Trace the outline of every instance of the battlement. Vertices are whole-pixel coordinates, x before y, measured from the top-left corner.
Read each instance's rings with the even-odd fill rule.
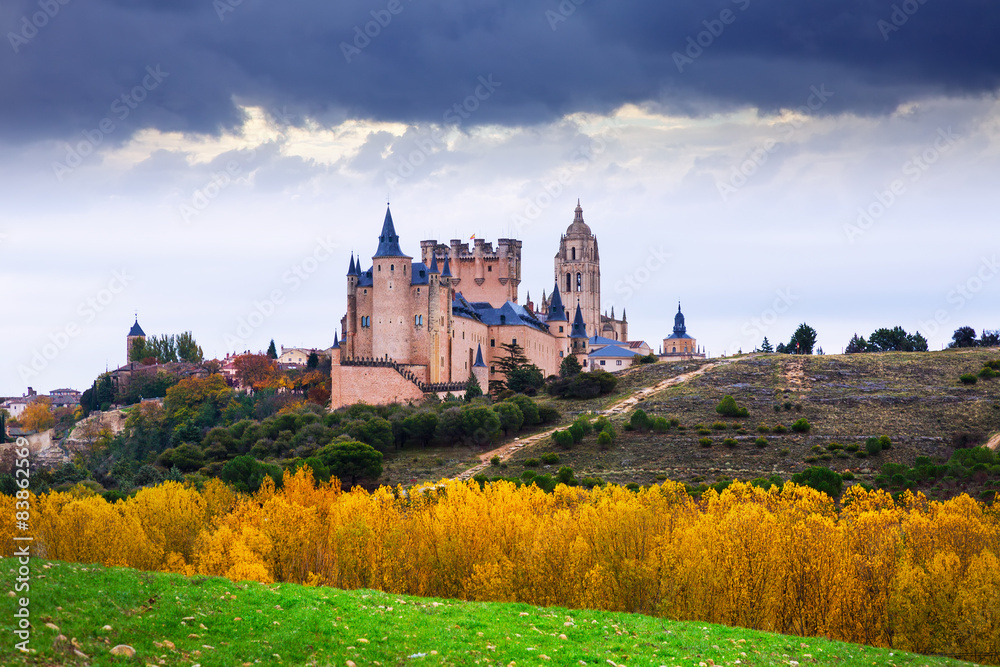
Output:
[[[518,289],[521,279],[521,259],[522,241],[509,238],[497,239],[496,247],[483,239],[475,239],[472,244],[453,238],[448,245],[432,240],[421,241],[421,260],[430,267],[435,256],[439,267],[443,266],[444,258],[448,256],[451,275],[451,285],[472,301],[484,301],[498,307],[507,301],[518,302]]]

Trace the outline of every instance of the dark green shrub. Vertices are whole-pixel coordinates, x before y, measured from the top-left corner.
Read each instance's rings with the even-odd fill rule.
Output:
[[[540,465],[539,459],[535,458],[528,458],[523,463],[524,466],[529,468],[536,467]]]
[[[670,421],[669,422],[671,427],[676,427],[680,426],[680,420],[677,418],[673,418],[673,417],[668,420]]]
[[[962,384],[970,385],[974,385],[978,380],[977,376],[971,373],[967,373],[959,376],[959,379]]]
[[[748,409],[738,406],[734,398],[730,395],[725,395],[716,408],[716,412],[721,415],[731,417],[748,417]]]
[[[865,451],[870,455],[876,455],[880,453],[883,447],[880,438],[874,436],[866,439],[865,444]]]
[[[590,420],[588,416],[584,415],[580,415],[574,420],[573,424],[578,425],[584,436],[590,434],[594,429],[594,427]]]
[[[585,433],[584,427],[577,421],[575,421],[566,429],[570,434],[573,440],[573,443],[577,443],[583,440]]]
[[[811,426],[806,418],[800,418],[792,424],[792,431],[799,433],[807,433],[811,430]]]
[[[758,432],[763,434],[770,433],[771,431],[770,427],[769,427],[765,424],[760,424],[757,428]]]
[[[633,482],[626,484],[625,488],[630,491],[635,492],[639,492],[641,489],[640,484]]]
[[[613,441],[609,434],[605,431],[601,431],[598,435],[597,440],[597,444],[602,450],[606,450],[611,448]]]
[[[630,426],[637,431],[644,431],[649,429],[652,425],[652,421],[645,412],[643,409],[637,409],[632,414],[629,421]]]
[[[706,437],[702,437],[698,442],[701,447],[710,447],[712,446],[712,442],[711,438]]]
[[[556,464],[560,462],[560,458],[558,454],[554,453],[546,453],[541,456],[541,462],[546,465],[551,465]]]
[[[701,429],[696,429],[696,433],[699,435],[709,435],[713,432],[709,429],[707,428],[699,428]]]
[[[711,428],[715,430],[725,430],[727,427],[725,423],[716,421],[711,426]]]
[[[761,436],[754,441],[756,446],[759,448],[763,448],[767,446],[768,442],[766,438]]]
[[[524,426],[536,425],[542,423],[540,409],[537,403],[529,397],[522,394],[517,394],[507,399],[507,402],[515,403],[521,411],[524,418]]]
[[[737,440],[733,438],[724,438],[723,443],[726,447],[733,448],[737,446]]]
[[[815,445],[811,447],[811,451],[816,454],[823,453],[825,451],[824,447],[823,447],[819,445]]]
[[[883,436],[879,436],[879,441],[882,447],[882,450],[888,450],[892,448],[892,442],[890,437],[886,435],[881,435]]]
[[[539,421],[539,423],[544,424],[556,423],[560,420],[561,416],[560,412],[557,409],[547,405],[537,405]]]
[[[837,451],[843,449],[843,445],[835,442],[831,442],[825,447],[829,451]]]
[[[572,447],[576,441],[572,433],[568,430],[559,430],[554,432],[552,438],[555,444],[565,449],[573,448]],[[544,455],[543,460],[544,462]]]
[[[558,471],[554,479],[557,484],[564,484],[570,486],[577,486],[578,482],[575,477],[574,472],[569,466],[563,466]]]
[[[494,455],[490,460],[490,465],[495,466],[499,466],[501,462],[501,460],[499,456],[498,455]]]
[[[998,372],[987,366],[979,371],[978,375],[979,379],[990,380],[1000,375]]]
[[[655,417],[653,421],[653,429],[655,432],[662,433],[669,431],[670,427],[669,421],[664,417]]]
[[[866,458],[868,455],[867,451],[863,450],[859,450],[855,452],[854,453],[855,457],[862,459]]]
[[[521,475],[521,479],[526,482],[530,482],[530,480],[534,478],[537,474],[537,472],[533,470],[524,470]]]
[[[788,432],[788,429],[782,424],[778,424],[772,429],[774,433],[780,434],[784,434]]]
[[[584,487],[589,490],[594,488],[598,486],[602,486],[606,483],[600,478],[596,477],[587,477],[580,480],[580,485]]]
[[[811,467],[800,473],[794,474],[791,479],[792,482],[808,486],[829,495],[834,499],[838,498],[841,494],[843,483],[843,479],[841,475],[825,467]]]
[[[857,443],[851,443],[849,444],[844,446],[844,449],[849,452],[853,453],[858,451],[860,447]]]

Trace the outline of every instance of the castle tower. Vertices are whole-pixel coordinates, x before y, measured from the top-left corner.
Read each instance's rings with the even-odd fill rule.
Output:
[[[131,361],[131,352],[134,340],[141,340],[145,341],[146,335],[138,324],[137,315],[134,323],[127,336],[126,362]]]
[[[347,286],[347,307],[345,316],[341,323],[341,330],[343,334],[343,355],[347,358],[354,358],[355,346],[357,310],[357,287],[360,274],[360,257],[356,265],[353,252],[352,251],[349,267],[346,278]]]
[[[408,271],[412,258],[404,254],[399,245],[399,238],[395,231],[390,211],[387,207],[378,247],[373,259],[372,278],[372,356],[376,359],[388,358],[393,360],[402,361],[409,358],[410,346],[408,320],[411,309],[409,294],[411,278]]]
[[[481,345],[477,345],[477,351],[475,361],[471,370],[473,375],[476,379],[484,393],[488,392],[489,386],[489,370],[484,361],[482,351]]]
[[[579,304],[587,331],[599,331],[601,322],[600,300],[600,260],[597,240],[584,220],[582,208],[578,200],[574,219],[565,234],[561,236],[559,250],[555,257],[555,280],[565,298],[573,297]]]

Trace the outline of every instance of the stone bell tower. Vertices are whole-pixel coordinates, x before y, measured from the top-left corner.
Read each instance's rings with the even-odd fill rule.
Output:
[[[578,199],[574,220],[565,233],[561,236],[559,250],[555,257],[555,280],[561,292],[563,302],[572,309],[572,304],[579,304],[588,335],[599,334],[601,318],[600,263],[597,238],[583,219],[583,210]]]

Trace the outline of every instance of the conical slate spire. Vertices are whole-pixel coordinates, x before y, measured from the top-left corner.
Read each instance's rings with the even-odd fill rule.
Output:
[[[136,317],[135,322],[128,334],[129,337],[137,336],[146,337],[143,331],[139,325],[137,319],[137,314]]]
[[[588,339],[589,337],[586,331],[585,323],[583,317],[581,308],[578,302],[571,332],[570,338],[577,338]]]
[[[568,319],[565,309],[562,303],[558,287],[558,284],[556,284],[552,293],[547,317],[547,321],[567,321]]]
[[[484,367],[486,366],[484,362],[482,352],[481,345],[477,345],[477,352],[476,359],[473,367]]]
[[[350,260],[349,269],[347,275],[351,276],[355,275],[356,271],[354,256],[352,251]]]
[[[429,269],[429,273],[436,274],[440,273],[438,265],[436,253],[432,253],[432,261]]]
[[[400,257],[409,258],[402,251],[399,245],[399,237],[396,233],[390,211],[387,205],[387,209],[382,230],[379,236],[379,244],[374,257]]]
[[[337,331],[335,329],[335,339],[332,347],[335,349],[339,349],[340,347]]]
[[[445,256],[443,269],[441,275],[443,277],[452,277],[450,269],[450,264],[449,259],[450,255],[446,254]]]

